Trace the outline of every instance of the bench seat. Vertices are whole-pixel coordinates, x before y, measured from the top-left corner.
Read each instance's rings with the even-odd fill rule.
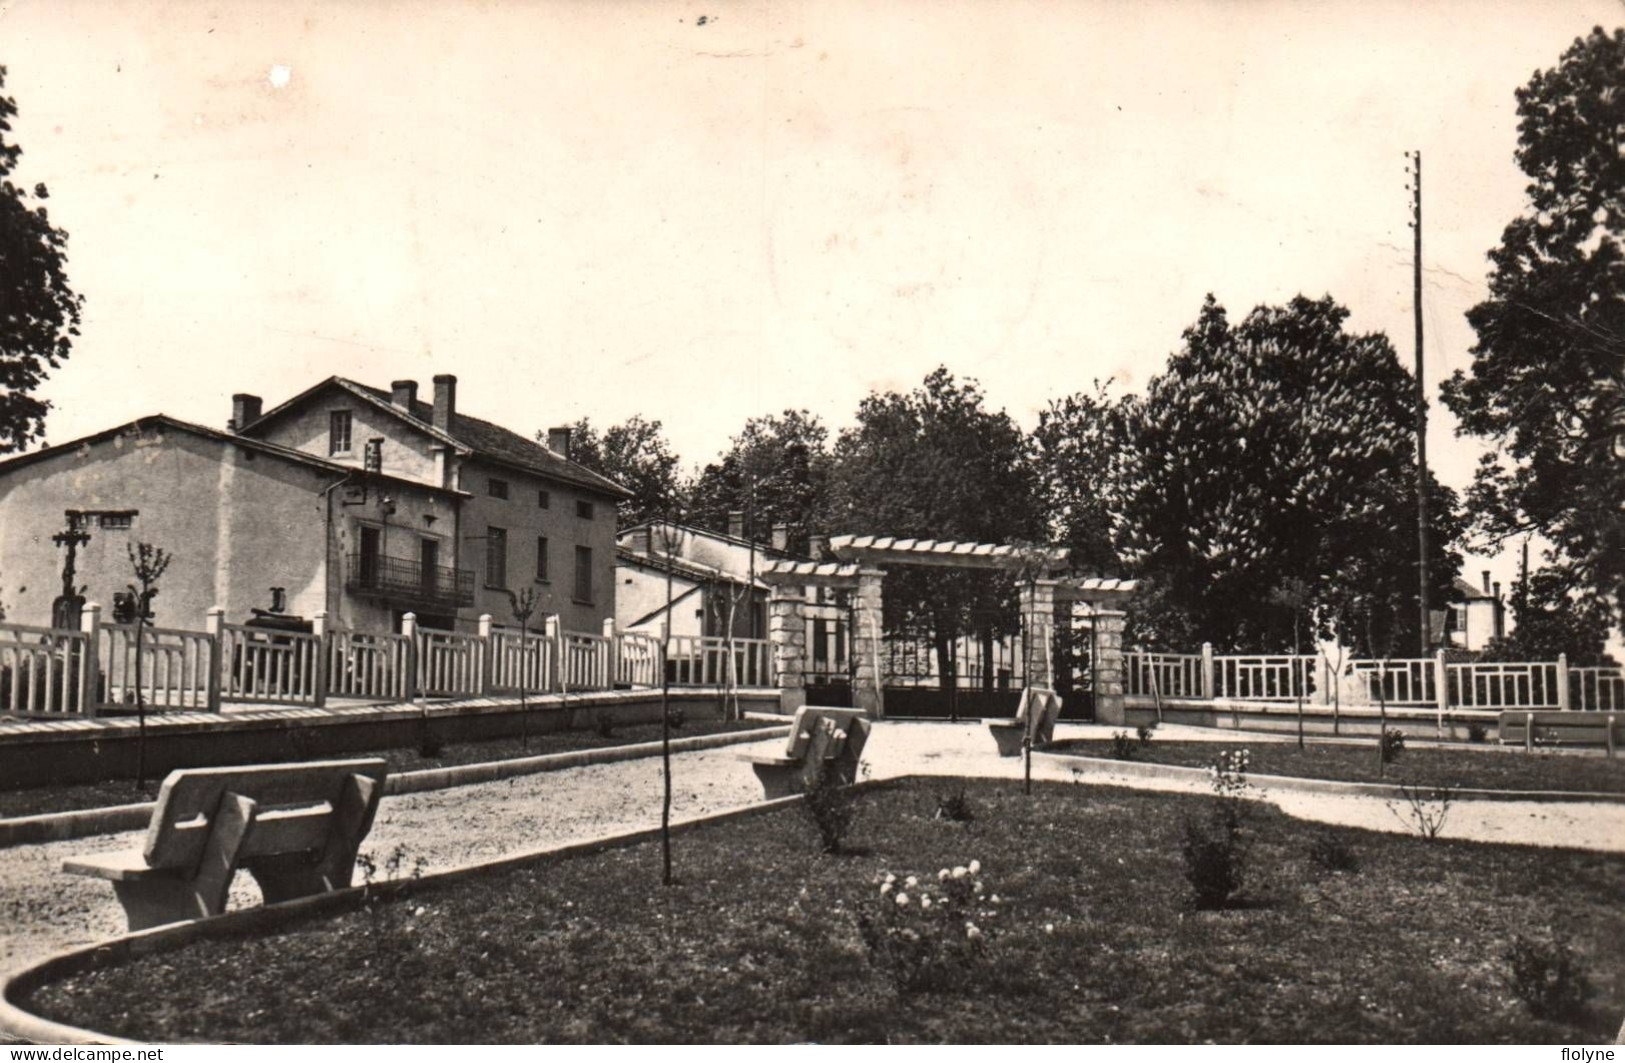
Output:
[[[987,725],[995,741],[1000,758],[1021,756],[1024,739],[1030,736],[1033,749],[1048,745],[1053,739],[1053,731],[1061,709],[1061,697],[1051,689],[1030,687],[1023,690],[1015,718],[1008,720],[990,720]]]
[[[217,914],[223,911],[235,871],[245,869],[256,879],[268,904],[349,886],[358,850],[374,819],[388,768],[381,758],[233,768],[185,769],[170,773],[160,790],[142,849],[71,857],[63,861],[63,872],[111,881],[132,931]]]
[[[843,783],[850,784],[855,778],[870,728],[866,713],[861,710],[807,706],[797,710],[784,749],[778,752],[744,751],[738,756],[749,763],[764,788],[764,798],[771,799],[803,792],[815,782],[821,773],[833,770]]]

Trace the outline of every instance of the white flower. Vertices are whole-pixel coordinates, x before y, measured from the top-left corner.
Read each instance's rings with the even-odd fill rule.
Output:
[[[964,879],[969,873],[968,869],[964,866],[956,866],[952,872],[952,877],[955,879]]]
[[[891,891],[893,887],[890,883],[883,883],[880,887],[880,891],[881,895],[885,895]]]
[[[921,905],[922,910],[928,910],[931,908],[932,904],[931,898],[927,895],[922,898]]]
[[[1001,903],[1000,898],[997,894],[993,894],[990,899],[991,903],[996,904]]]
[[[899,906],[906,906],[910,902],[907,893],[899,892],[896,897],[896,904]]]
[[[968,866],[968,870],[971,875],[979,874],[981,867],[979,860],[972,859]]]
[[[974,892],[979,895],[984,892],[984,888],[983,884],[980,880],[974,881]]]
[[[943,868],[938,873],[939,881],[945,881],[949,878],[950,874],[949,870],[947,868]]]
[[[914,888],[918,886],[918,877],[910,875],[905,881],[905,886],[909,888]]]
[[[887,873],[884,878],[884,882],[888,884],[893,884],[896,882],[896,878],[895,874]]]
[[[1046,934],[1053,934],[1055,930],[1054,923],[1047,923],[1044,927]]]
[[[966,931],[966,935],[969,940],[979,940],[983,935],[979,928],[972,923],[967,923]]]

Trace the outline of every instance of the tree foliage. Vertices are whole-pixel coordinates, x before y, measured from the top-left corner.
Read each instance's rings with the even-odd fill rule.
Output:
[[[804,545],[806,535],[819,531],[842,530],[821,528],[819,518],[826,505],[830,470],[829,432],[819,417],[804,410],[786,409],[783,413],[749,419],[740,433],[732,438],[729,449],[700,473],[690,490],[690,518],[700,526],[726,532],[732,510],[746,514],[748,532],[761,540],[775,523],[789,525],[794,545]]]
[[[32,393],[67,358],[79,324],[82,299],[71,290],[66,274],[66,231],[52,225],[43,202],[49,196],[45,184],[36,184],[31,195],[12,180],[22,149],[10,140],[11,120],[18,112],[14,101],[0,93],[0,452],[20,450],[42,435],[49,404]],[[5,67],[0,66],[0,91],[4,88]]]
[[[1572,571],[1560,565],[1532,571],[1527,580],[1514,584],[1511,597],[1513,623],[1510,635],[1487,644],[1480,657],[1486,660],[1519,661],[1552,661],[1565,654],[1571,667],[1615,664],[1605,651],[1609,627],[1609,610],[1603,599],[1578,593],[1568,581]]]
[[[1109,493],[1113,454],[1120,442],[1120,420],[1117,402],[1108,397],[1104,386],[1097,381],[1092,392],[1080,392],[1051,402],[1041,413],[1032,438],[1042,501],[1051,542],[1068,547],[1072,568],[1076,572],[1112,576],[1122,575],[1121,566],[1112,544]]]
[[[1622,616],[1625,612],[1625,464],[1610,452],[1611,419],[1625,409],[1625,30],[1597,30],[1574,42],[1554,69],[1538,72],[1516,94],[1520,122],[1516,162],[1528,177],[1526,210],[1505,227],[1499,246],[1490,252],[1489,297],[1467,314],[1477,338],[1469,373],[1457,372],[1444,388],[1444,400],[1460,420],[1462,431],[1494,441],[1495,451],[1483,460],[1470,499],[1483,531],[1500,538],[1535,530],[1553,545],[1547,560],[1563,571],[1552,578]]]
[[[843,432],[836,443],[828,525],[855,534],[997,542],[1041,539],[1043,532],[1036,477],[1024,433],[1006,412],[989,410],[975,381],[958,382],[945,368],[936,369],[911,393],[870,394],[860,406],[855,426]],[[889,625],[927,625],[937,640],[940,659],[945,641],[959,634],[987,629],[996,614],[1009,614],[1010,580],[989,579],[989,574],[900,567],[887,574],[885,603]],[[952,667],[938,660],[945,679]]]
[[[1144,585],[1134,612],[1138,640],[1187,648],[1206,640],[1224,649],[1283,649],[1291,644],[1294,612],[1270,602],[1271,588],[1300,585],[1323,634],[1333,627],[1356,640],[1372,616],[1415,618],[1416,582],[1413,411],[1413,381],[1382,334],[1352,335],[1342,329],[1349,312],[1330,299],[1296,298],[1286,307],[1258,307],[1235,327],[1210,295],[1196,323],[1184,333],[1184,346],[1141,396],[1126,399],[1110,477],[1115,546]],[[1434,483],[1431,489],[1433,598],[1444,603],[1461,560],[1452,549],[1461,532],[1454,493]]]
[[[673,513],[681,493],[677,456],[672,453],[663,431],[662,423],[634,415],[622,423],[607,428],[600,434],[586,417],[571,426],[570,448],[572,460],[619,483],[633,493],[633,498],[621,503],[618,509],[618,526],[624,529]]]

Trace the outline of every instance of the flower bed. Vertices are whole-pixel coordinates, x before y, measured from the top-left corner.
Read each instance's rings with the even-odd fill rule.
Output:
[[[207,940],[45,986],[22,1004],[59,1021],[145,1039],[271,1042],[804,1041],[1140,1041],[1587,1042],[1611,1033],[1619,1018],[1605,1007],[1564,1021],[1535,1019],[1511,992],[1507,950],[1514,935],[1554,924],[1576,930],[1577,962],[1597,989],[1594,1001],[1616,1009],[1625,987],[1625,914],[1617,903],[1625,856],[1441,841],[1318,827],[1256,805],[1248,818],[1248,870],[1238,905],[1217,912],[1193,909],[1180,855],[1185,822],[1206,813],[1209,798],[1042,784],[1027,798],[1011,783],[913,780],[864,792],[848,855],[827,856],[803,812],[795,808],[708,828],[676,839],[677,886],[661,888],[659,846],[644,845],[438,885],[426,881],[408,895],[266,934]],[[1311,843],[1331,836],[1358,854],[1358,872],[1330,872],[1310,858]],[[969,822],[938,815],[945,793],[964,786]]]
[[[1617,759],[1567,753],[1453,749],[1410,746],[1379,774],[1375,738],[1363,743],[1309,743],[1301,750],[1292,742],[1250,742],[1246,736],[1237,736],[1233,743],[1163,741],[1153,731],[1150,742],[1139,742],[1131,731],[1121,741],[1073,740],[1047,746],[1044,752],[1205,768],[1226,748],[1247,748],[1252,755],[1251,771],[1255,776],[1272,775],[1354,782],[1381,782],[1422,786],[1541,791],[1625,792],[1625,756]]]

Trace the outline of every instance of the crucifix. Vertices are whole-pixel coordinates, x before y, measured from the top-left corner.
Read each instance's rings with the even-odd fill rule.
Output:
[[[79,515],[73,511],[66,511],[67,527],[62,531],[51,536],[53,543],[67,550],[62,573],[62,592],[52,603],[52,627],[66,629],[78,629],[84,599],[84,586],[75,587],[76,555],[78,547],[89,542],[90,536],[75,519]]]

